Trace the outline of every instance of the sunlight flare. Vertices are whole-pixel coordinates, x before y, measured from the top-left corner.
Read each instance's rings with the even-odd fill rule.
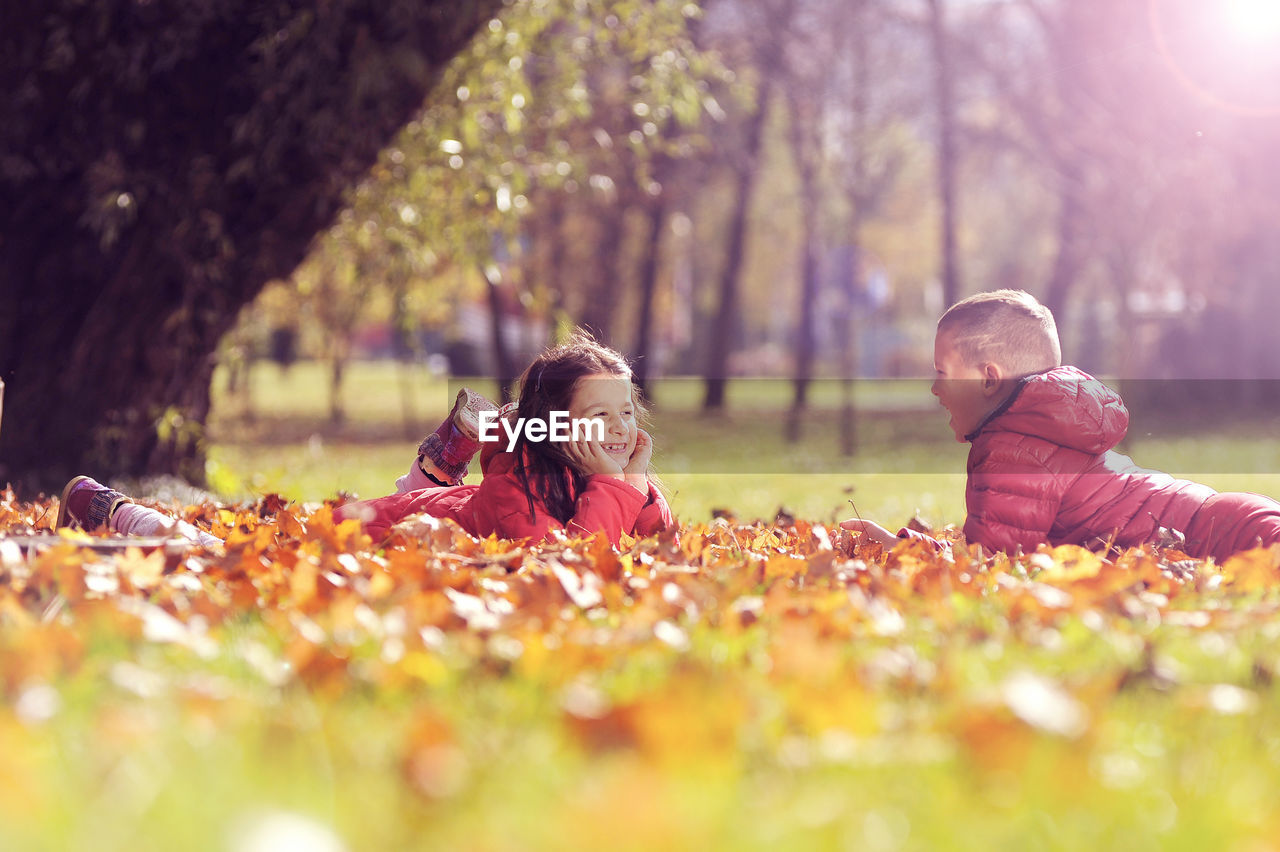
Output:
[[[1254,42],[1274,42],[1280,39],[1280,3],[1275,0],[1224,0],[1221,10],[1225,24],[1235,37]]]

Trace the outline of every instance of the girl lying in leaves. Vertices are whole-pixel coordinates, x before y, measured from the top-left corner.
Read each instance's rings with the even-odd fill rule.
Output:
[[[640,410],[628,365],[619,353],[580,335],[539,355],[521,377],[519,401],[496,414],[496,406],[468,389],[460,392],[450,417],[420,444],[418,460],[397,483],[399,493],[339,507],[336,518],[359,518],[375,540],[385,536],[393,524],[415,513],[453,519],[472,535],[543,540],[558,528],[573,536],[603,533],[616,545],[622,533],[644,537],[674,524],[664,497],[647,475],[653,446],[649,435],[636,424]],[[565,412],[570,423],[596,417],[603,422],[603,436],[585,429],[569,440],[553,440],[546,427]],[[484,480],[478,485],[462,485],[469,461],[480,450]],[[480,441],[481,421],[496,427],[498,416],[507,422],[489,432],[496,440]],[[520,425],[542,423],[537,430]]]
[[[452,519],[474,536],[542,540],[559,528],[573,536],[602,532],[616,545],[623,533],[644,537],[674,524],[668,505],[648,475],[653,442],[636,422],[640,410],[627,363],[620,353],[577,335],[570,342],[544,351],[522,375],[519,402],[502,410],[469,389],[462,390],[449,417],[423,441],[409,473],[397,480],[397,494],[340,506],[335,513],[337,519],[358,518],[375,541],[384,538],[394,524],[416,513]],[[173,533],[175,520],[83,475],[70,481],[62,493],[57,527],[73,524],[91,530],[104,528],[134,536]],[[512,424],[552,423],[555,412],[566,413],[569,421],[598,417],[603,423],[603,438],[597,430],[582,430],[575,440],[538,440],[538,429],[511,428]],[[470,461],[480,449],[484,480],[478,485],[462,485]],[[219,539],[180,523],[177,532],[204,545],[220,544]],[[480,441],[481,420],[488,421],[489,433],[498,440]]]

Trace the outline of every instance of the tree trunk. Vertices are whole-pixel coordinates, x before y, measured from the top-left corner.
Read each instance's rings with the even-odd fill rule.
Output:
[[[623,279],[619,274],[623,265],[623,246],[626,235],[626,211],[629,205],[623,202],[620,194],[616,197],[595,199],[592,205],[598,230],[595,236],[595,277],[585,282],[584,293],[587,297],[578,323],[602,343],[611,343],[613,322],[623,287]]]
[[[807,406],[807,393],[812,376],[816,345],[815,311],[819,285],[818,254],[818,195],[816,185],[817,164],[813,161],[819,156],[818,140],[807,133],[818,124],[809,117],[793,109],[790,126],[793,156],[799,173],[803,239],[802,278],[795,342],[795,367],[793,379],[793,399],[786,425],[785,440],[795,444],[801,437],[803,416]]]
[[[849,96],[853,122],[852,141],[853,154],[845,178],[846,192],[853,201],[848,228],[849,247],[841,255],[833,277],[843,297],[836,302],[835,323],[838,345],[838,368],[841,384],[841,415],[839,419],[839,453],[846,457],[854,456],[857,446],[857,430],[854,385],[856,374],[856,339],[855,310],[861,282],[863,224],[879,202],[879,192],[871,186],[881,181],[873,179],[866,155],[872,79],[869,61],[869,29],[864,23],[869,4],[862,0],[845,19],[844,41],[854,64]]]
[[[808,389],[812,379],[816,331],[814,317],[819,286],[817,255],[817,239],[813,222],[806,222],[799,320],[797,330],[795,373],[793,379],[793,398],[785,437],[788,442],[795,443],[801,438],[803,415],[807,408]]]
[[[536,289],[551,303],[562,302],[566,288],[568,243],[566,222],[569,218],[566,209],[568,200],[562,192],[547,192],[538,198],[538,209],[545,211],[545,215],[529,218],[531,244],[539,247],[532,255],[534,262],[529,280]],[[554,310],[549,310],[548,314],[554,314]]]
[[[619,211],[612,211],[605,214],[605,221],[601,222],[601,231],[596,243],[594,268],[599,271],[595,281],[587,281],[584,290],[585,300],[578,324],[596,339],[608,345],[611,340],[611,329],[618,299],[620,286],[617,280],[609,280],[612,272],[618,266],[619,251],[618,244],[622,235]]]
[[[442,69],[500,4],[497,0],[370,3],[366,0],[263,4],[237,0],[208,4],[149,4],[120,0],[48,0],[7,8],[0,36],[0,183],[0,376],[8,383],[10,417],[0,438],[0,477],[26,492],[55,489],[74,473],[114,476],[169,471],[202,482],[204,442],[214,351],[240,310],[270,279],[287,276],[340,207],[344,189],[365,172],[395,132],[414,115]]]
[[[483,267],[481,271],[487,285],[487,291],[490,310],[492,341],[496,373],[502,403],[512,402],[514,385],[518,377],[515,368],[507,340],[503,333],[503,320],[505,313],[500,283],[493,279]]]
[[[642,259],[640,271],[640,311],[635,350],[634,381],[644,394],[649,394],[650,360],[652,353],[653,316],[658,280],[658,260],[666,209],[665,196],[661,195],[651,200],[648,206],[648,243]]]
[[[1080,236],[1083,214],[1081,167],[1075,159],[1069,157],[1062,162],[1058,178],[1059,194],[1059,207],[1057,221],[1057,251],[1051,273],[1046,286],[1044,304],[1052,311],[1060,326],[1065,322],[1065,311],[1069,293],[1074,283],[1080,267]]]
[[[407,284],[402,280],[396,284],[392,296],[393,311],[392,315],[393,341],[403,429],[406,438],[412,438],[420,428],[415,415],[414,390],[417,383],[414,375],[415,365],[421,363],[423,354],[420,339],[418,321],[407,308]]]
[[[730,224],[725,263],[720,276],[718,309],[710,333],[709,355],[705,375],[704,412],[722,411],[725,404],[730,349],[738,326],[740,276],[745,250],[745,239],[763,134],[763,130],[771,98],[773,84],[769,68],[764,67],[756,108],[748,118],[743,133],[743,150],[735,171],[735,204]]]
[[[181,298],[182,284],[177,275],[151,262],[157,251],[139,239],[116,260],[114,274],[104,282],[93,281],[101,262],[81,245],[59,245],[53,240],[38,247],[6,241],[2,252],[13,262],[5,283],[32,282],[4,299],[9,308],[0,317],[0,346],[9,393],[10,417],[4,432],[0,477],[33,490],[53,490],[76,472],[137,477],[152,471],[168,471],[195,481],[203,481],[203,425],[208,419],[214,351],[236,316],[220,296],[211,294],[204,304]],[[156,302],[167,300],[172,305],[163,323],[149,297],[137,292],[138,280],[153,282]],[[43,288],[38,283],[50,275],[63,275],[61,287]]]
[[[397,368],[403,430],[407,440],[419,433],[419,422],[416,414],[415,393],[419,378],[414,362],[403,360],[397,360]]]
[[[950,306],[960,299],[960,277],[956,243],[957,204],[956,195],[956,179],[957,161],[953,78],[954,72],[946,23],[945,0],[927,0],[930,14],[930,28],[935,76],[935,92],[938,127],[937,172],[941,205],[942,280],[944,306]]]
[[[341,425],[345,420],[345,410],[342,395],[343,382],[348,359],[342,354],[336,353],[331,357],[330,366],[329,397],[330,407],[329,421],[331,426]]]
[[[857,367],[855,350],[854,315],[853,308],[860,282],[861,253],[861,225],[856,215],[850,231],[853,243],[836,272],[837,285],[844,296],[835,315],[838,344],[838,359],[842,393],[839,435],[839,451],[842,456],[850,457],[855,454],[857,445],[856,403],[854,397],[854,385]]]

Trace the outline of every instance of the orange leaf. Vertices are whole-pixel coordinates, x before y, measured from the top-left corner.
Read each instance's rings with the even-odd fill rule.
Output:
[[[1222,572],[1227,583],[1244,590],[1256,590],[1274,587],[1280,576],[1277,571],[1280,566],[1280,548],[1255,548],[1232,556],[1223,563]]]

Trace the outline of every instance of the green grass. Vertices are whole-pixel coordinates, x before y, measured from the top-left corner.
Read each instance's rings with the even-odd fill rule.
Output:
[[[839,454],[839,388],[828,382],[815,386],[815,410],[805,420],[803,441],[790,445],[782,437],[789,390],[785,382],[754,381],[731,384],[727,414],[709,418],[700,412],[701,382],[677,379],[660,384],[650,426],[657,446],[654,463],[678,515],[691,520],[708,519],[713,510],[730,509],[745,519],[772,518],[780,508],[801,516],[823,518],[848,515],[852,497],[861,513],[906,518],[917,509],[938,519],[962,512],[962,492],[954,475],[963,469],[964,448],[946,439],[945,420],[929,409],[891,417],[868,414],[859,420],[858,451],[849,459]],[[251,417],[240,399],[228,397],[221,375],[215,383],[215,407],[210,430],[209,477],[214,489],[229,499],[242,499],[270,490],[297,500],[320,500],[342,491],[368,497],[388,493],[413,460],[417,443],[447,412],[458,385],[411,370],[413,394],[407,418],[397,367],[378,363],[358,363],[349,370],[345,392],[347,419],[336,425],[329,420],[326,377],[319,364],[301,363],[285,374],[266,364],[252,373]],[[910,400],[905,391],[919,387],[914,382],[880,386],[872,396],[859,389],[860,405],[920,406],[932,400]],[[492,383],[482,379],[466,383],[485,393],[495,395]]]
[[[694,379],[663,380],[656,388],[651,427],[656,443],[654,466],[668,490],[675,514],[691,523],[709,519],[714,511],[729,510],[744,520],[773,518],[779,509],[814,520],[851,517],[854,511],[894,527],[916,513],[934,526],[962,523],[965,446],[955,442],[924,381],[858,382],[855,388],[857,449],[851,458],[840,454],[842,385],[834,381],[815,382],[801,442],[788,443],[783,437],[791,385],[782,380],[741,380],[730,383],[726,413],[709,418],[700,411],[702,383]],[[284,374],[272,365],[259,365],[251,375],[250,405],[226,392],[224,375],[215,380],[208,473],[214,490],[233,501],[275,491],[295,500],[318,501],[342,492],[368,497],[389,493],[413,460],[417,442],[444,417],[460,384],[429,375],[423,368],[359,361],[349,369],[343,391],[346,419],[337,425],[329,419],[328,378],[321,365],[303,361]],[[1265,419],[1239,422],[1198,423],[1194,434],[1173,422],[1135,422],[1123,450],[1144,466],[1201,481],[1216,488],[1280,494],[1280,424]],[[492,397],[497,395],[491,380],[465,382]]]

